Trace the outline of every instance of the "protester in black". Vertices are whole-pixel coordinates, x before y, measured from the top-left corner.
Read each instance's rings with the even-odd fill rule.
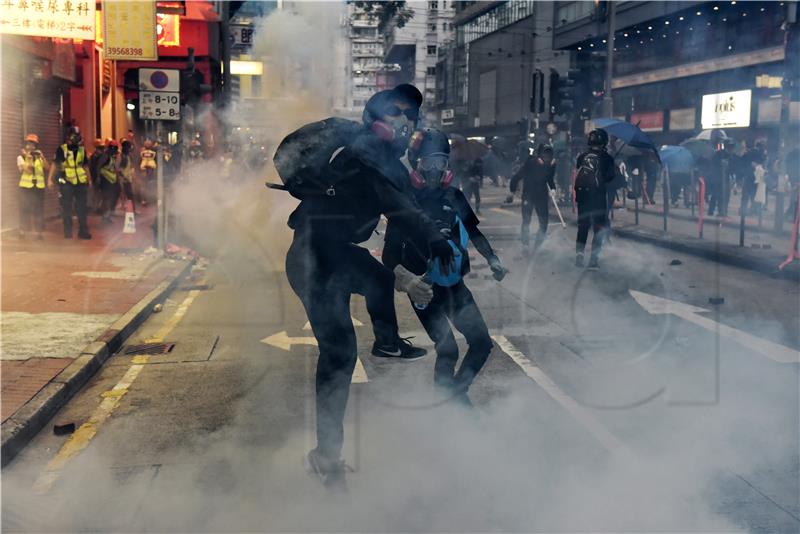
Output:
[[[589,150],[580,154],[577,159],[576,166],[577,170],[574,187],[578,213],[578,229],[576,243],[576,266],[582,267],[584,263],[584,252],[590,226],[594,233],[589,268],[593,270],[599,268],[599,255],[607,228],[607,204],[606,185],[615,178],[614,160],[607,152],[608,135],[602,129],[595,129],[589,133],[588,138]]]
[[[484,172],[482,160],[476,159],[469,164],[467,168],[466,177],[461,184],[463,192],[467,199],[472,202],[476,212],[480,214],[481,195],[480,191],[483,184],[483,178]]]
[[[485,257],[497,280],[501,280],[507,272],[478,227],[479,221],[462,192],[450,185],[452,173],[449,169],[449,145],[447,136],[438,130],[425,129],[421,146],[417,150],[409,150],[409,161],[413,169],[410,176],[414,198],[428,216],[435,221],[441,232],[449,237],[453,246],[459,251],[456,273],[443,278],[436,269],[427,248],[425,234],[390,221],[387,227],[382,259],[385,265],[396,272],[396,288],[408,293],[416,313],[427,333],[434,342],[437,355],[434,374],[435,383],[447,393],[466,401],[466,391],[487,360],[492,348],[492,343],[487,327],[471,293],[462,279],[469,271],[468,240],[472,241],[479,253]],[[461,366],[456,373],[459,351],[449,322],[465,336],[469,347]],[[432,297],[426,297],[421,303],[414,295],[416,280],[421,274],[433,287]]]
[[[528,156],[520,169],[511,179],[510,188],[511,195],[506,199],[510,202],[521,180],[523,184],[522,191],[522,214],[521,237],[522,243],[526,248],[529,244],[529,230],[532,213],[535,208],[539,224],[537,235],[534,248],[538,248],[544,241],[548,227],[549,217],[549,198],[555,195],[555,174],[556,164],[553,154],[553,149],[549,145],[539,144],[536,156]]]
[[[403,191],[407,182],[407,171],[400,161],[418,116],[421,95],[411,86],[379,92],[369,100],[363,114],[364,130],[347,146],[333,156],[328,170],[339,178],[325,193],[304,198],[288,220],[295,233],[286,260],[286,272],[290,285],[302,302],[319,347],[316,377],[317,447],[306,456],[306,467],[321,478],[327,487],[344,486],[344,465],[340,457],[343,441],[343,421],[352,373],[356,363],[357,347],[349,309],[350,296],[354,293],[364,295],[376,337],[372,352],[375,356],[414,359],[425,355],[424,351],[399,338],[394,303],[394,277],[392,272],[371,256],[369,250],[356,245],[367,240],[375,230],[381,214],[408,231],[419,231],[425,235],[431,254],[449,265],[453,259],[452,250],[433,222],[419,210]]]

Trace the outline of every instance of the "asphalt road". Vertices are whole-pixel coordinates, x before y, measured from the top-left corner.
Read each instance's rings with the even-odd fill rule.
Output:
[[[519,208],[500,208],[501,191],[485,189],[482,227],[512,272],[501,284],[494,281],[481,258],[468,279],[497,344],[487,365],[471,391],[472,411],[432,396],[433,356],[413,363],[378,361],[368,355],[372,338],[363,298],[352,299],[362,363],[354,377],[347,419],[345,457],[351,468],[348,496],[329,496],[301,469],[301,458],[313,444],[313,376],[316,354],[302,308],[286,283],[281,263],[289,235],[282,225],[289,207],[237,211],[247,197],[270,195],[264,204],[283,197],[253,189],[225,202],[216,217],[186,218],[196,246],[209,256],[208,264],[137,331],[129,345],[153,339],[176,343],[170,353],[142,358],[117,353],[52,422],[85,424],[71,439],[53,434],[51,424],[2,472],[4,531],[388,531],[800,531],[800,430],[798,285],[790,282],[615,238],[604,254],[601,272],[590,272],[573,267],[574,229],[552,225],[549,239],[534,258],[523,258],[518,243]],[[396,299],[402,334],[415,335],[414,342],[432,348],[405,299]],[[712,306],[707,299],[722,296],[725,304]]]

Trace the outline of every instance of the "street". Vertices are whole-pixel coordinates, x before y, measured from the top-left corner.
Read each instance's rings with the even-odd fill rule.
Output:
[[[184,211],[183,229],[206,260],[128,340],[125,344],[4,470],[2,511],[5,531],[307,532],[406,531],[710,531],[800,532],[800,422],[798,284],[790,279],[770,276],[615,237],[601,258],[601,271],[592,272],[573,266],[575,227],[551,221],[548,240],[533,258],[522,257],[519,241],[519,203],[504,207],[505,189],[484,187],[481,228],[511,272],[502,283],[495,282],[482,258],[476,256],[468,282],[488,324],[496,347],[470,392],[473,410],[433,395],[433,348],[404,295],[395,294],[401,334],[430,351],[418,362],[378,361],[368,354],[373,338],[363,298],[354,295],[351,308],[360,351],[346,417],[344,458],[351,469],[348,495],[330,495],[303,471],[302,456],[314,446],[314,371],[317,352],[303,309],[287,282],[282,266],[291,235],[284,222],[294,203],[287,195],[250,184],[209,217],[201,204]],[[170,352],[150,355],[125,354],[126,347],[146,343],[175,343]],[[55,435],[53,425],[76,425],[74,434]],[[367,246],[377,254],[383,239],[375,235]]]

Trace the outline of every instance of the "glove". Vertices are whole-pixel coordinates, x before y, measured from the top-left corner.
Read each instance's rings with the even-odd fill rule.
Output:
[[[488,259],[489,265],[494,277],[497,281],[501,281],[505,276],[508,272],[508,271],[497,256],[493,256]]]
[[[448,275],[455,270],[455,262],[453,250],[449,243],[446,239],[440,239],[429,243],[430,255],[432,260],[439,260],[441,265],[442,274]]]
[[[399,291],[407,293],[413,302],[418,305],[425,307],[429,304],[433,297],[433,293],[432,286],[428,284],[423,280],[423,276],[416,276],[401,265],[394,268],[395,280],[395,289]]]
[[[554,189],[549,189],[549,195],[554,198],[556,197],[556,190]]]
[[[514,196],[513,194],[509,194],[506,198],[505,200],[505,204],[510,204],[513,202]]]

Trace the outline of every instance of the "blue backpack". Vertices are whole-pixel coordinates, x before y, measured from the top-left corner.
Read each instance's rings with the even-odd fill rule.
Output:
[[[468,243],[469,237],[466,229],[460,218],[457,215],[455,219],[458,226],[459,236],[459,242],[457,243],[451,239],[448,242],[452,248],[454,253],[454,257],[455,269],[450,271],[448,275],[443,275],[439,259],[429,262],[429,267],[425,277],[432,283],[444,287],[451,287],[457,284],[462,278],[462,271],[464,263],[464,258],[467,253]]]

